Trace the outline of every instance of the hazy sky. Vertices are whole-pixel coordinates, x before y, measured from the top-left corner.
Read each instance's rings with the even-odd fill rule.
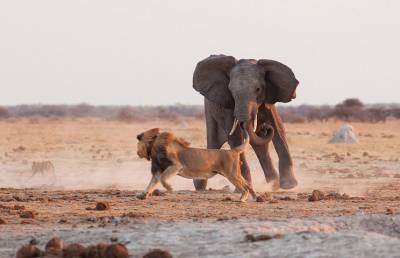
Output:
[[[226,54],[241,58],[264,58],[278,60],[290,66],[300,82],[296,100],[291,103],[334,104],[348,97],[358,97],[365,102],[400,102],[400,1],[339,0],[323,1],[300,0],[286,1],[220,1],[214,0],[186,1],[106,1],[94,0],[36,1],[0,0],[0,106],[27,103],[77,103],[84,102],[92,104],[201,104],[203,97],[192,89],[192,73],[197,62],[211,54]]]

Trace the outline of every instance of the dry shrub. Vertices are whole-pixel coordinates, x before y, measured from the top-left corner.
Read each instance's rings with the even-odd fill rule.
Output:
[[[8,109],[4,107],[0,107],[0,119],[6,119],[10,117],[10,115]]]
[[[304,123],[306,122],[306,118],[303,116],[294,112],[290,112],[290,111],[281,114],[283,121],[289,123]]]
[[[119,111],[117,119],[120,121],[130,123],[137,121],[145,121],[146,119],[143,115],[143,114],[138,113],[134,108],[130,107],[124,107]]]

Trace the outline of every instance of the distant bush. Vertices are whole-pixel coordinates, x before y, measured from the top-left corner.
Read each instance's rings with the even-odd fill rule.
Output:
[[[80,118],[84,117],[114,120],[131,123],[157,119],[158,120],[164,120],[175,121],[187,118],[204,119],[204,107],[201,105],[181,105],[181,104],[165,106],[94,106],[83,103],[76,105],[22,105],[6,107],[0,107],[0,118],[9,118],[8,121],[12,118],[24,117],[39,122],[42,117],[55,119],[70,118]],[[334,106],[324,105],[320,106],[312,105],[302,105],[298,106],[284,105],[277,105],[278,111],[281,115],[284,122],[295,123],[303,123],[309,121],[319,121],[323,122],[332,119],[348,121],[373,122],[384,122],[389,117],[396,119],[400,119],[400,105],[365,105],[359,99],[351,98],[344,101]]]
[[[118,114],[118,118],[117,119],[123,122],[128,122],[130,123],[136,121],[142,121],[146,120],[143,116],[138,113],[134,108],[130,107],[123,107],[125,108],[121,108]]]
[[[0,119],[5,119],[10,117],[10,115],[8,109],[4,107],[0,107]]]

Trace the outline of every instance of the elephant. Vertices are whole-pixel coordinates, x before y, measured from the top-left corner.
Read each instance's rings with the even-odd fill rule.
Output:
[[[277,61],[262,59],[257,60],[251,59],[244,59],[236,60],[233,56],[219,55],[212,55],[197,63],[193,76],[193,88],[204,96],[204,102],[208,149],[220,149],[226,141],[233,148],[241,144],[243,140],[243,132],[237,129],[237,124],[243,125],[250,137],[250,143],[261,165],[267,182],[273,182],[275,188],[291,189],[298,185],[293,172],[293,161],[290,153],[282,120],[274,104],[278,102],[288,103],[296,97],[296,89],[299,83],[291,69],[287,66]],[[272,141],[279,158],[279,176],[273,165],[269,152],[269,141],[260,134],[260,125],[269,125],[274,134]],[[241,163],[241,172],[244,178],[251,184],[251,177],[250,170],[243,152],[240,157]],[[207,179],[194,179],[195,190],[205,190],[207,185]]]

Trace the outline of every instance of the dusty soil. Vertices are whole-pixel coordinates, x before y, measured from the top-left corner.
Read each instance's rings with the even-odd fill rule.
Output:
[[[54,235],[63,235],[70,239],[79,238],[77,234],[86,235],[84,244],[119,231],[129,241],[133,241],[125,232],[131,227],[138,227],[143,231],[163,227],[177,229],[183,222],[186,228],[177,233],[179,237],[196,232],[203,227],[209,227],[212,232],[235,224],[246,225],[250,223],[256,228],[270,222],[269,232],[275,232],[273,220],[282,220],[287,224],[297,222],[305,225],[310,221],[329,221],[336,217],[348,218],[352,221],[369,214],[383,214],[374,219],[383,220],[400,213],[400,121],[392,121],[382,124],[352,124],[360,143],[353,145],[327,144],[335,130],[340,126],[341,122],[293,124],[286,125],[289,142],[295,164],[295,171],[300,186],[290,191],[271,192],[253,152],[248,149],[248,157],[256,190],[261,194],[269,192],[265,202],[250,201],[246,203],[238,203],[239,195],[232,192],[233,188],[226,179],[217,176],[209,180],[209,187],[213,189],[205,192],[194,192],[191,180],[176,177],[171,183],[177,192],[160,196],[154,196],[147,200],[139,200],[135,197],[146,185],[150,177],[149,163],[136,157],[136,134],[144,130],[162,125],[161,129],[171,131],[191,142],[193,146],[205,147],[205,132],[204,123],[198,120],[173,122],[161,121],[128,124],[109,121],[85,120],[12,120],[0,122],[0,217],[5,223],[0,225],[0,256],[12,257],[18,245],[28,242],[32,236],[45,240]],[[56,176],[45,172],[31,177],[31,162],[49,160],[54,164]],[[135,243],[128,245],[132,252],[141,254],[153,245],[148,243],[141,247],[135,242],[143,243],[139,235],[134,234]],[[169,245],[176,257],[184,257],[192,248],[179,243]],[[292,256],[287,253],[273,253],[260,248],[252,257],[267,255],[273,257]],[[224,250],[207,249],[209,244],[204,244],[203,249],[207,257],[224,256]],[[310,202],[309,197],[314,189],[320,190],[328,197],[320,201]],[[101,211],[94,209],[98,202],[108,202],[111,208]],[[160,234],[156,243],[161,246],[169,241],[168,236]],[[239,250],[230,250],[225,256],[233,257]],[[277,246],[291,240],[272,240]],[[323,256],[311,248],[309,253],[319,257]],[[385,235],[398,240],[399,234]],[[293,257],[302,257],[301,253],[293,252]],[[222,244],[231,240],[227,239],[214,242]],[[352,223],[352,230],[358,230],[357,225]],[[233,241],[244,239],[242,235]],[[333,226],[335,233],[339,227]],[[275,164],[277,159],[273,153]]]

